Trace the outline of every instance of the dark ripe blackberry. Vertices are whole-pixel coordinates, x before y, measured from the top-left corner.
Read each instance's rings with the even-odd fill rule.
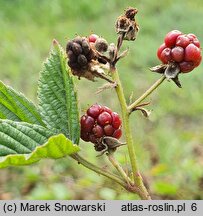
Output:
[[[81,37],[77,36],[76,38],[71,41],[69,41],[66,47],[66,53],[68,57],[68,65],[70,66],[72,74],[78,76],[78,78],[82,77],[86,77],[84,78],[94,81],[94,79],[96,75],[91,71],[91,67],[94,65],[99,63],[98,60],[98,58],[96,50],[92,47],[90,43],[86,37]]]
[[[73,42],[77,43],[81,45],[82,45],[82,42],[84,38],[79,36],[77,36],[77,37],[73,39]]]
[[[96,59],[94,58],[96,57],[94,52],[91,48],[89,52],[89,53],[85,55],[88,61],[91,61],[92,59]]]
[[[84,55],[80,54],[77,59],[77,62],[81,65],[79,66],[84,66],[88,64],[88,63],[87,59]]]
[[[87,40],[83,40],[82,43],[82,49],[84,54],[87,55],[89,53],[91,48]]]
[[[78,61],[77,60],[77,57],[76,56],[73,52],[72,50],[69,50],[67,53],[69,60],[69,61],[74,62]]]
[[[72,46],[72,50],[75,55],[80,55],[82,53],[82,49],[81,45],[75,42],[73,42]]]
[[[67,45],[66,46],[66,52],[67,54],[69,50],[73,50],[72,49],[73,42],[72,41],[68,41]]]
[[[68,64],[71,69],[75,70],[79,70],[80,69],[80,65],[76,62],[74,62],[68,61]],[[76,73],[75,72],[75,74],[76,74]]]

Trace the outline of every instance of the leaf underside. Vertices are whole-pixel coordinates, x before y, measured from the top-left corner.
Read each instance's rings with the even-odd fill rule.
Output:
[[[46,61],[40,75],[38,93],[39,103],[39,107],[41,115],[48,128],[52,130],[53,128],[58,133],[62,133],[65,135],[76,144],[78,144],[80,135],[79,116],[76,91],[75,91],[73,79],[69,72],[67,68],[66,58],[64,52],[58,43],[54,40],[54,45],[49,57]]]
[[[0,168],[4,168],[10,166],[28,165],[37,162],[41,159],[47,158],[56,159],[61,158],[65,156],[73,154],[79,151],[80,150],[78,146],[74,144],[62,134],[59,134],[54,136],[50,137],[46,143],[40,146],[37,146],[31,153],[23,154],[14,154],[8,155],[4,157],[0,157]]]
[[[8,119],[14,121],[20,121],[41,125],[45,125],[42,120],[40,115],[37,109],[33,103],[26,98],[23,94],[16,91],[2,82],[0,80],[0,119]]]

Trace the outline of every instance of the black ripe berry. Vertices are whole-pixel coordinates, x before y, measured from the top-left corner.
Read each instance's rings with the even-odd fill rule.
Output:
[[[77,59],[77,63],[78,62],[80,66],[84,66],[87,65],[87,59],[84,55],[80,54]]]
[[[78,76],[79,77],[84,75],[84,72],[88,70],[88,66],[91,60],[95,58],[95,54],[93,50],[92,50],[87,38],[77,36],[76,38],[68,42],[66,47],[66,51],[68,59],[68,65],[69,65],[71,69],[73,74]]]

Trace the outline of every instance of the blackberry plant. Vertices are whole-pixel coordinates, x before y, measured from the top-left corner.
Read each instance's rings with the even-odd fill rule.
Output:
[[[163,64],[152,67],[150,71],[160,73],[161,77],[145,92],[136,100],[129,105],[126,102],[124,91],[117,69],[117,62],[128,55],[128,50],[120,51],[124,40],[131,41],[135,41],[138,35],[139,27],[135,17],[138,12],[136,8],[128,7],[122,15],[117,18],[115,26],[118,37],[116,43],[108,43],[105,38],[100,37],[96,34],[92,34],[88,37],[78,36],[73,39],[68,41],[65,51],[56,40],[53,40],[53,44],[50,55],[44,63],[40,76],[38,86],[38,97],[39,103],[38,108],[22,94],[1,82],[0,83],[0,168],[5,168],[11,166],[28,165],[36,162],[44,158],[49,158],[56,159],[69,156],[80,164],[93,171],[110,179],[119,184],[128,191],[136,194],[142,199],[151,199],[148,191],[145,186],[137,164],[135,147],[129,123],[129,119],[133,111],[141,111],[147,118],[150,112],[144,107],[150,104],[143,101],[165,80],[172,80],[180,87],[179,75],[190,72],[200,64],[202,59],[201,54],[200,42],[194,34],[184,34],[178,30],[174,30],[170,32],[165,36],[164,43],[158,48],[157,55]],[[117,94],[121,110],[121,116],[104,105],[100,105],[97,100],[79,119],[79,111],[78,106],[77,93],[73,76],[77,76],[79,79],[86,78],[88,83],[97,79],[103,79],[105,85],[99,90],[114,89]],[[85,159],[80,155],[79,151],[82,151],[79,146],[80,137],[83,141],[93,143],[95,150],[101,153],[97,156],[107,157],[117,171],[117,175],[110,170],[105,170]],[[127,147],[128,155],[130,159],[131,170],[128,174],[116,159],[115,155],[120,146]],[[121,143],[118,139],[122,136],[122,132],[125,138],[125,143]]]

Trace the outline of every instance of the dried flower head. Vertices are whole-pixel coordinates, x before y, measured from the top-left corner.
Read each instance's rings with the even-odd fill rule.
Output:
[[[122,36],[124,40],[135,40],[138,32],[139,31],[139,27],[137,23],[136,24],[135,15],[137,14],[138,10],[135,8],[128,8],[125,12],[125,14],[121,16],[119,16],[116,22],[116,30],[117,34],[123,35]]]

